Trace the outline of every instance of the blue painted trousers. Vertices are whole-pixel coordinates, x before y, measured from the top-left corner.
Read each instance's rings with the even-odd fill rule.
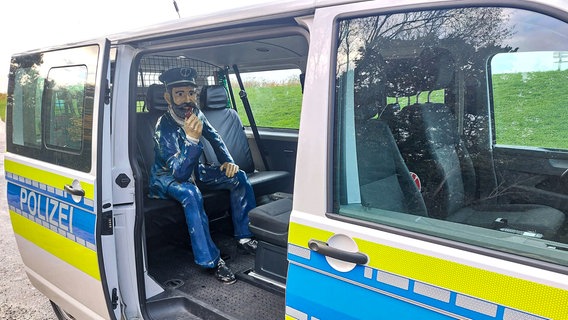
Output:
[[[216,266],[220,256],[220,251],[214,243],[211,237],[209,227],[208,218],[204,210],[202,194],[197,186],[191,182],[173,182],[168,187],[167,191],[168,195],[181,203],[184,209],[185,216],[189,231],[192,248],[196,264],[208,268]],[[230,200],[231,214],[234,230],[234,235],[237,239],[253,237],[248,227],[249,221],[248,212],[256,206],[256,203],[252,187],[247,178],[245,173],[241,170],[232,178],[228,178],[217,166],[204,166],[200,164],[198,170],[198,178],[206,188],[216,190],[225,189],[230,191]]]

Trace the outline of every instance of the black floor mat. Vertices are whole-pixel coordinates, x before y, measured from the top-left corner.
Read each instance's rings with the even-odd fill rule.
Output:
[[[196,265],[193,260],[193,255],[189,246],[175,246],[171,245],[149,253],[149,272],[167,291],[158,299],[179,297],[186,298],[201,307],[201,317],[209,319],[244,319],[249,320],[284,319],[285,302],[283,293],[255,284],[246,273],[254,267],[254,256],[241,254],[236,251],[235,239],[218,234],[213,236],[215,242],[221,250],[221,254],[232,271],[236,274],[238,281],[231,285],[224,284],[215,279],[210,273]],[[208,310],[213,310],[214,317]],[[176,318],[186,319],[184,317],[176,316]],[[194,319],[188,316],[187,319]]]

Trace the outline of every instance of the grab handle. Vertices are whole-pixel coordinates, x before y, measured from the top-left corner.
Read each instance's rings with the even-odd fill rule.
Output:
[[[360,252],[351,252],[332,247],[331,247],[325,242],[313,239],[308,241],[308,247],[313,251],[332,258],[352,263],[363,265],[369,261],[368,256]]]
[[[65,185],[64,186],[64,190],[72,195],[77,196],[84,197],[85,195],[85,191],[81,188],[76,189],[72,186],[67,184]]]

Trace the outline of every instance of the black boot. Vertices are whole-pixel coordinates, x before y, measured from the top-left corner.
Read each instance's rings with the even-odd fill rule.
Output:
[[[235,276],[231,270],[227,267],[223,259],[219,258],[219,261],[214,269],[214,274],[215,278],[225,284],[232,284],[236,282],[236,280]]]
[[[258,244],[257,240],[253,239],[248,239],[248,241],[241,243],[241,241],[237,241],[237,246],[238,250],[242,253],[255,254],[257,249],[257,244]]]

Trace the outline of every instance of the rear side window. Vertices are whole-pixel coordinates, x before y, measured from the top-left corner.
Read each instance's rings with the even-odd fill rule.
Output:
[[[91,169],[91,162],[94,91],[97,62],[99,47],[94,45],[83,47],[19,56],[12,58],[9,83],[7,111],[7,151],[28,157],[86,172]]]
[[[10,141],[15,145],[23,147],[40,149],[42,140],[41,115],[41,111],[42,97],[45,80],[39,76],[34,68],[26,67],[17,69],[13,74],[14,78],[14,85],[11,102],[11,122],[13,130]]]
[[[375,15],[338,21],[334,121],[334,213],[366,226],[389,226],[421,234],[514,254],[528,258],[568,265],[568,234],[566,230],[566,181],[560,177],[567,164],[564,153],[557,152],[554,159],[539,158],[536,152],[516,152],[508,159],[493,151],[494,143],[531,147],[567,148],[568,83],[566,53],[568,49],[568,23],[539,13],[502,7],[472,7]]]
[[[260,127],[292,129],[298,129],[300,116],[302,97],[302,89],[300,80],[301,72],[299,69],[284,69],[271,71],[244,73],[240,75],[249,101],[256,125]],[[242,101],[239,97],[238,92],[235,92],[235,99],[239,116],[245,126],[249,126],[250,122]],[[234,90],[239,90],[238,82],[235,76],[231,75],[230,80]]]
[[[48,74],[45,98],[46,115],[47,125],[45,126],[46,146],[48,148],[73,153],[80,153],[82,148],[83,140],[84,124],[83,120],[84,114],[84,104],[85,88],[87,77],[87,71],[86,66],[73,66],[69,67],[52,68]]]
[[[496,145],[503,145],[536,148],[568,149],[568,139],[566,135],[554,133],[564,131],[568,122],[568,68],[568,51],[531,51],[529,52],[510,52],[496,54],[490,61],[494,111],[495,141]]]

